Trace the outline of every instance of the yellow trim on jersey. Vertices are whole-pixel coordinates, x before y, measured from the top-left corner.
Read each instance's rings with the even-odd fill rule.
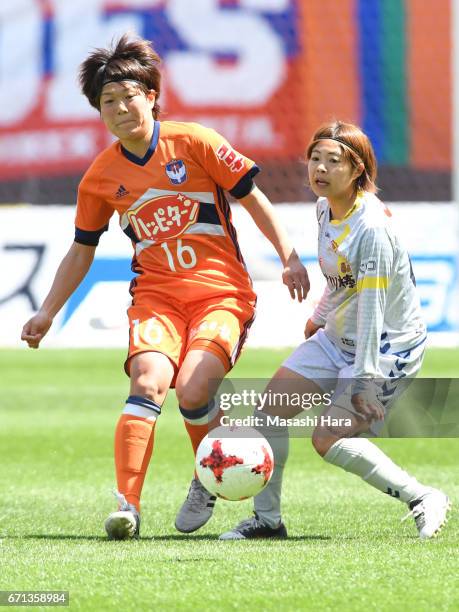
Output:
[[[365,277],[357,281],[357,291],[359,292],[365,289],[387,289],[389,284],[389,277]]]
[[[342,265],[343,263],[347,269],[351,270],[350,264],[345,256],[338,253],[338,248],[351,232],[350,224],[346,224],[342,232],[336,239],[332,241],[332,247],[335,251],[337,255],[337,270],[339,276],[343,276],[347,273],[342,271]]]
[[[350,218],[361,206],[363,202],[364,196],[364,191],[358,191],[355,201],[353,205],[343,218],[339,219],[334,219],[330,220],[330,225],[339,225],[344,221]]]
[[[344,227],[342,232],[333,242],[339,247],[342,243],[347,237],[350,233],[351,229],[348,223]]]

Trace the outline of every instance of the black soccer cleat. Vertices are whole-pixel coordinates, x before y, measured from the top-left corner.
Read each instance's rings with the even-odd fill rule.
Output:
[[[221,540],[237,540],[257,538],[262,539],[267,539],[271,538],[284,539],[288,537],[285,525],[281,522],[277,528],[272,528],[262,523],[255,512],[254,516],[243,521],[232,530],[224,533],[218,538]]]

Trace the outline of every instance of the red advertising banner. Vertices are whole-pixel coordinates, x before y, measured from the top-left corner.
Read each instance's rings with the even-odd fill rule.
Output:
[[[70,175],[84,171],[97,153],[110,142],[110,136],[77,87],[78,66],[94,47],[104,47],[127,30],[151,40],[163,59],[162,119],[197,121],[220,131],[235,147],[257,160],[297,158],[304,148],[306,136],[301,122],[303,99],[300,75],[304,60],[301,39],[301,22],[297,0],[121,0],[111,2],[102,0],[2,0],[0,9],[0,180],[37,176]]]

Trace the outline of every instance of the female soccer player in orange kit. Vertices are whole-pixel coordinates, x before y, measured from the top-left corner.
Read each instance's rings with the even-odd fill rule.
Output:
[[[131,380],[130,393],[115,430],[115,455],[119,508],[104,524],[109,538],[120,539],[139,536],[141,491],[152,452],[155,424],[169,388],[174,387],[194,452],[217,414],[208,382],[221,380],[237,360],[254,317],[256,298],[239,247],[224,189],[238,199],[277,251],[284,267],[282,277],[292,296],[302,302],[310,288],[307,273],[275,215],[270,202],[252,181],[259,170],[254,162],[235,151],[221,135],[197,124],[167,121],[159,122],[158,100],[161,88],[160,59],[148,41],[123,36],[113,48],[96,50],[83,62],[80,72],[81,89],[91,105],[98,109],[107,128],[118,140],[96,157],[79,185],[74,242],[58,268],[54,282],[38,313],[25,324],[21,338],[37,349],[55,316],[89,271],[100,238],[116,210],[122,229],[134,247],[132,269],[135,275],[131,283],[132,304],[128,310],[130,330],[129,353],[124,367]],[[194,477],[187,498],[175,519],[177,530],[187,533],[197,530],[210,519],[215,500]]]

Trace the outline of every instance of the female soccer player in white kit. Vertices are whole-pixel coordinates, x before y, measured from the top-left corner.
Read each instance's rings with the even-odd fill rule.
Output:
[[[388,410],[409,380],[420,370],[426,343],[426,329],[422,317],[409,256],[391,227],[391,213],[376,196],[376,160],[370,140],[357,126],[336,121],[321,126],[315,133],[307,150],[309,184],[318,198],[317,204],[319,264],[327,282],[323,295],[305,329],[306,341],[295,350],[271,380],[267,391],[305,393],[334,391],[333,404],[322,414],[337,420],[321,418],[313,433],[312,442],[315,449],[326,461],[360,477],[369,484],[408,505],[422,539],[434,537],[445,523],[451,504],[444,492],[422,484],[398,466],[369,439],[356,437],[366,432],[377,436]],[[220,539],[242,539],[256,537],[287,537],[287,532],[281,520],[280,505],[282,474],[288,453],[288,430],[269,431],[269,426],[265,431],[274,449],[276,468],[270,484],[255,500],[255,516],[242,522],[234,529],[222,535]],[[290,418],[298,414],[298,407],[271,407],[263,409],[264,414]]]

